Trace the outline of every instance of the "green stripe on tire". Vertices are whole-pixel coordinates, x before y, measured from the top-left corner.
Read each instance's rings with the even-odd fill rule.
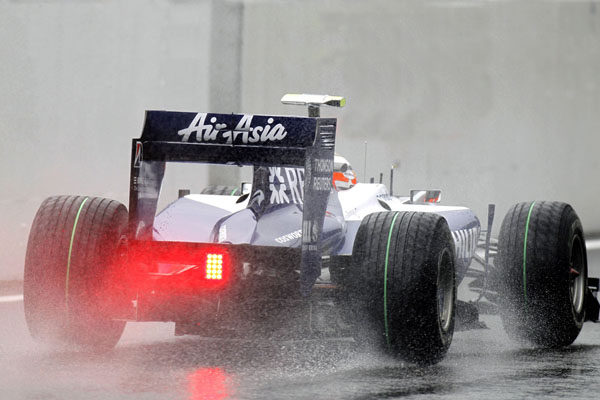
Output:
[[[523,250],[523,264],[522,268],[523,278],[523,291],[526,305],[528,300],[527,294],[526,281],[527,283],[526,276],[526,270],[527,248],[527,242],[530,220],[533,208],[535,204],[535,201],[531,203],[529,210],[526,222],[524,239]]]
[[[79,217],[85,203],[87,202],[88,198],[86,197],[81,203],[75,218],[72,230],[71,235],[69,246],[67,265],[66,273],[65,292],[65,301],[68,310],[68,304],[69,284],[69,280],[71,261],[72,251],[74,240],[77,225]]]
[[[384,308],[384,323],[385,335],[388,348],[391,348],[389,333],[388,317],[387,302],[387,273],[388,269],[389,253],[393,229],[396,219],[399,214],[397,211],[392,220],[389,230],[386,249],[384,271],[384,292],[383,296]]]

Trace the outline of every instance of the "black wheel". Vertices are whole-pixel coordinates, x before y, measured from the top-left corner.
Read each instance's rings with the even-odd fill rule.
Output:
[[[499,251],[495,264],[498,269],[497,286],[500,297],[499,304],[503,324],[509,336],[514,340],[544,347],[562,347],[570,344],[577,338],[585,319],[585,296],[587,289],[587,263],[585,242],[581,222],[571,206],[560,202],[542,202],[519,203],[510,208],[502,223],[498,246]]]
[[[357,326],[367,322],[367,330],[357,330],[357,340],[370,342],[387,353],[407,361],[422,364],[435,364],[445,356],[453,337],[456,293],[454,256],[454,243],[446,220],[437,214],[412,212],[383,212],[369,215],[362,221],[354,243],[352,268],[348,278],[348,305],[353,312]]]
[[[200,194],[221,195],[229,195],[233,196],[237,195],[237,196],[241,195],[240,188],[241,187],[229,185],[209,185],[202,190]]]
[[[45,343],[75,345],[97,351],[107,350],[115,346],[121,335],[126,323],[111,319],[111,296],[106,293],[108,272],[117,254],[117,247],[126,227],[128,214],[126,208],[116,201],[100,198],[76,196],[58,196],[46,199],[39,208],[32,225],[27,248],[24,275],[24,308],[27,325],[34,338]]]

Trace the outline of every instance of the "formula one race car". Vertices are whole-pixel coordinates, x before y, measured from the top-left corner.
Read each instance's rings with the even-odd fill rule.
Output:
[[[409,197],[393,197],[382,183],[360,184],[348,163],[335,155],[336,119],[319,117],[320,105],[344,106],[342,97],[307,95],[285,95],[282,102],[308,106],[310,117],[300,117],[148,111],[141,137],[132,141],[129,211],[117,201],[87,196],[57,196],[44,200],[32,225],[25,262],[24,293],[25,316],[32,336],[42,341],[102,350],[111,349],[120,338],[126,321],[174,321],[176,335],[195,334],[228,337],[235,335],[351,335],[360,344],[371,345],[407,361],[430,365],[444,358],[456,329],[479,328],[478,309],[498,309],[510,337],[540,346],[563,346],[574,342],[585,320],[598,320],[597,279],[588,278],[584,234],[576,212],[566,203],[539,201],[515,204],[504,218],[498,241],[490,238],[494,207],[490,207],[487,230],[482,232],[478,218],[467,207],[439,206],[440,191],[412,191]],[[253,182],[225,194],[185,194],[157,214],[157,202],[167,162],[190,162],[254,166]],[[472,302],[457,301],[457,286],[463,282],[480,295]]]

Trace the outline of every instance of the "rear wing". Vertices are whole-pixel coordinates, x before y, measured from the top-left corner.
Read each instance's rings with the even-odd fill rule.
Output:
[[[147,111],[141,138],[132,140],[129,210],[129,238],[136,240],[151,240],[158,199],[167,162],[189,162],[238,165],[267,166],[295,166],[304,168],[304,204],[302,234],[302,255],[301,276],[303,292],[309,291],[321,270],[320,238],[328,199],[331,188],[336,127],[336,118],[271,116],[267,115],[195,113],[161,111]]]
[[[287,117],[241,114],[224,114],[190,113],[159,111],[147,111],[144,127],[141,138],[135,141],[142,143],[144,160],[161,161],[186,161],[221,164],[254,165],[258,163],[262,165],[289,165],[304,166],[307,150],[320,147],[333,148],[335,144],[335,119],[325,118]]]

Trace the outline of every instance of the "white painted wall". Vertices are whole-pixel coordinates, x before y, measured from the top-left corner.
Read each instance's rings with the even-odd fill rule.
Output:
[[[45,197],[58,194],[98,195],[117,199],[127,204],[131,138],[140,136],[145,109],[204,110],[208,108],[209,42],[211,5],[209,1],[128,0],[90,1],[0,1],[0,88],[0,213],[0,279],[21,278],[28,232],[37,208]],[[200,190],[206,180],[205,169],[189,170],[170,166],[167,170],[165,197],[176,198],[177,187],[190,187]]]
[[[278,104],[282,92],[311,92],[344,95],[349,100],[344,110],[327,110],[327,115],[339,116],[337,151],[349,158],[363,179],[388,171],[392,160],[402,160],[395,187],[406,193],[412,188],[441,188],[445,204],[459,203],[473,207],[484,221],[488,202],[498,203],[497,227],[511,203],[539,198],[572,202],[588,231],[600,231],[600,213],[596,212],[600,191],[597,176],[600,172],[600,44],[600,4],[596,1],[381,1],[312,0],[300,2],[272,1],[253,2],[246,5],[243,80],[244,110],[252,112],[307,112]],[[366,178],[363,171],[364,140],[368,140],[368,161]]]

